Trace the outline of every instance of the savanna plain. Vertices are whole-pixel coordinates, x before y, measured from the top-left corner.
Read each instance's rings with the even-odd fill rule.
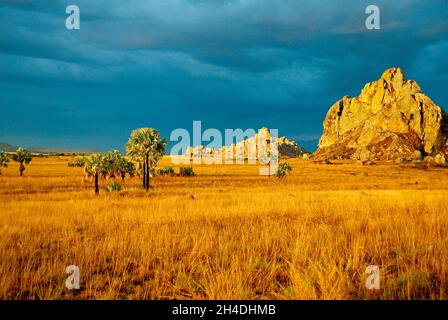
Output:
[[[147,194],[141,186],[140,178],[126,178],[122,192],[105,192],[104,187],[108,182],[100,181],[100,195],[96,196],[91,182],[82,182],[82,169],[67,167],[70,156],[34,157],[23,177],[19,177],[16,163],[3,170],[0,180],[0,299],[448,299],[448,168],[410,163],[400,164],[379,163],[371,166],[363,166],[350,162],[320,164],[300,159],[288,159],[293,171],[285,178],[260,176],[258,165],[194,165],[195,177],[157,176],[151,179],[152,188]],[[74,264],[80,268],[81,290],[67,290],[65,268]],[[377,265],[380,269],[380,290],[370,290],[365,287],[367,265]],[[158,163],[159,167],[171,165],[170,159],[166,156]]]

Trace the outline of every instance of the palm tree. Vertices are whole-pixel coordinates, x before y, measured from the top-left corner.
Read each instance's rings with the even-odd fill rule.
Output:
[[[117,150],[112,150],[105,154],[104,159],[104,164],[107,168],[108,173],[107,173],[110,178],[115,178],[115,174],[119,174],[119,163],[123,157],[123,155]]]
[[[95,194],[98,195],[99,193],[99,175],[103,176],[103,177],[107,175],[109,169],[106,161],[104,156],[100,154],[94,154],[90,156],[89,156],[86,161],[86,170],[88,174],[94,177],[94,182]]]
[[[7,155],[4,151],[0,151],[0,175],[1,173],[1,167],[7,167],[8,165],[9,160]]]
[[[22,176],[25,169],[24,163],[27,164],[31,163],[32,157],[29,151],[21,147],[20,146],[12,156],[12,159],[20,164],[19,168],[20,176]]]
[[[121,177],[123,183],[126,176],[127,173],[130,177],[133,177],[135,174],[136,169],[133,163],[125,158],[126,157],[121,157],[123,158],[120,158],[117,164],[117,170]]]
[[[151,169],[164,154],[167,141],[160,138],[160,133],[156,129],[150,128],[142,128],[133,130],[126,146],[128,156],[133,160],[143,164],[143,186],[147,192],[149,190],[150,176]]]
[[[113,150],[108,152],[105,156],[105,165],[107,166],[108,174],[110,178],[115,178],[117,175],[121,177],[122,182],[123,182],[127,173],[132,177],[135,173],[135,169],[134,164],[123,156],[119,150]]]

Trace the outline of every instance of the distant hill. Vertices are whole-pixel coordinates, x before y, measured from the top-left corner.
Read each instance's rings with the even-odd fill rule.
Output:
[[[99,153],[100,151],[92,149],[82,148],[39,148],[31,147],[26,149],[33,153],[46,154],[62,154],[60,153],[69,154],[88,154]],[[2,150],[8,152],[14,152],[19,147],[8,144],[9,143],[0,142],[0,150]]]
[[[18,148],[16,147],[3,142],[0,142],[0,150],[2,150],[8,152],[12,152],[16,150]]]

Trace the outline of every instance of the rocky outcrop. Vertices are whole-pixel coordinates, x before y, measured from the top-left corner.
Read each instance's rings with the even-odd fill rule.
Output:
[[[448,120],[447,115],[444,111],[422,92],[418,84],[412,80],[406,80],[403,71],[399,68],[392,68],[385,71],[379,80],[366,85],[359,96],[354,98],[346,96],[334,104],[328,112],[323,124],[324,132],[319,142],[318,149],[312,156],[316,159],[351,159],[364,161],[381,160],[395,160],[399,159],[420,160],[429,155],[434,157],[438,156],[438,161],[446,157],[448,150],[447,138],[448,134]]]
[[[238,159],[238,154],[244,155],[243,159],[256,158],[259,139],[259,135],[266,137],[268,151],[271,138],[271,135],[269,129],[264,127],[259,130],[255,135],[230,146],[225,146],[218,150],[214,150],[213,148],[201,146],[197,147],[190,147],[187,152],[192,157],[201,155],[203,157],[219,155],[224,155],[227,149],[233,150],[234,159]],[[310,152],[293,141],[285,137],[281,137],[277,139],[278,143],[278,152],[281,157],[297,157],[310,154]],[[243,153],[239,153],[238,150],[243,150]]]
[[[279,153],[281,156],[288,157],[301,157],[306,156],[311,153],[306,149],[300,146],[294,141],[290,140],[285,137],[280,137],[278,140],[278,145]]]

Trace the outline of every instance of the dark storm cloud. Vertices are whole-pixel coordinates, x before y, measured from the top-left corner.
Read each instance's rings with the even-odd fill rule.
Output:
[[[365,82],[377,79],[385,68],[399,65],[440,105],[447,106],[448,99],[445,93],[448,65],[445,55],[448,45],[447,1],[375,1],[382,13],[382,30],[368,32],[364,26],[366,7],[371,1],[295,1],[250,0],[208,1],[203,0],[123,1],[0,1],[0,104],[2,109],[0,139],[13,143],[32,145],[49,143],[63,147],[69,140],[71,145],[107,148],[121,148],[131,128],[138,126],[155,126],[166,136],[176,127],[191,127],[191,120],[204,120],[204,126],[222,128],[269,126],[279,128],[281,133],[302,140],[307,147],[314,149],[327,108],[342,96],[358,94]],[[65,7],[73,2],[81,8],[81,30],[68,32],[65,28]]]

